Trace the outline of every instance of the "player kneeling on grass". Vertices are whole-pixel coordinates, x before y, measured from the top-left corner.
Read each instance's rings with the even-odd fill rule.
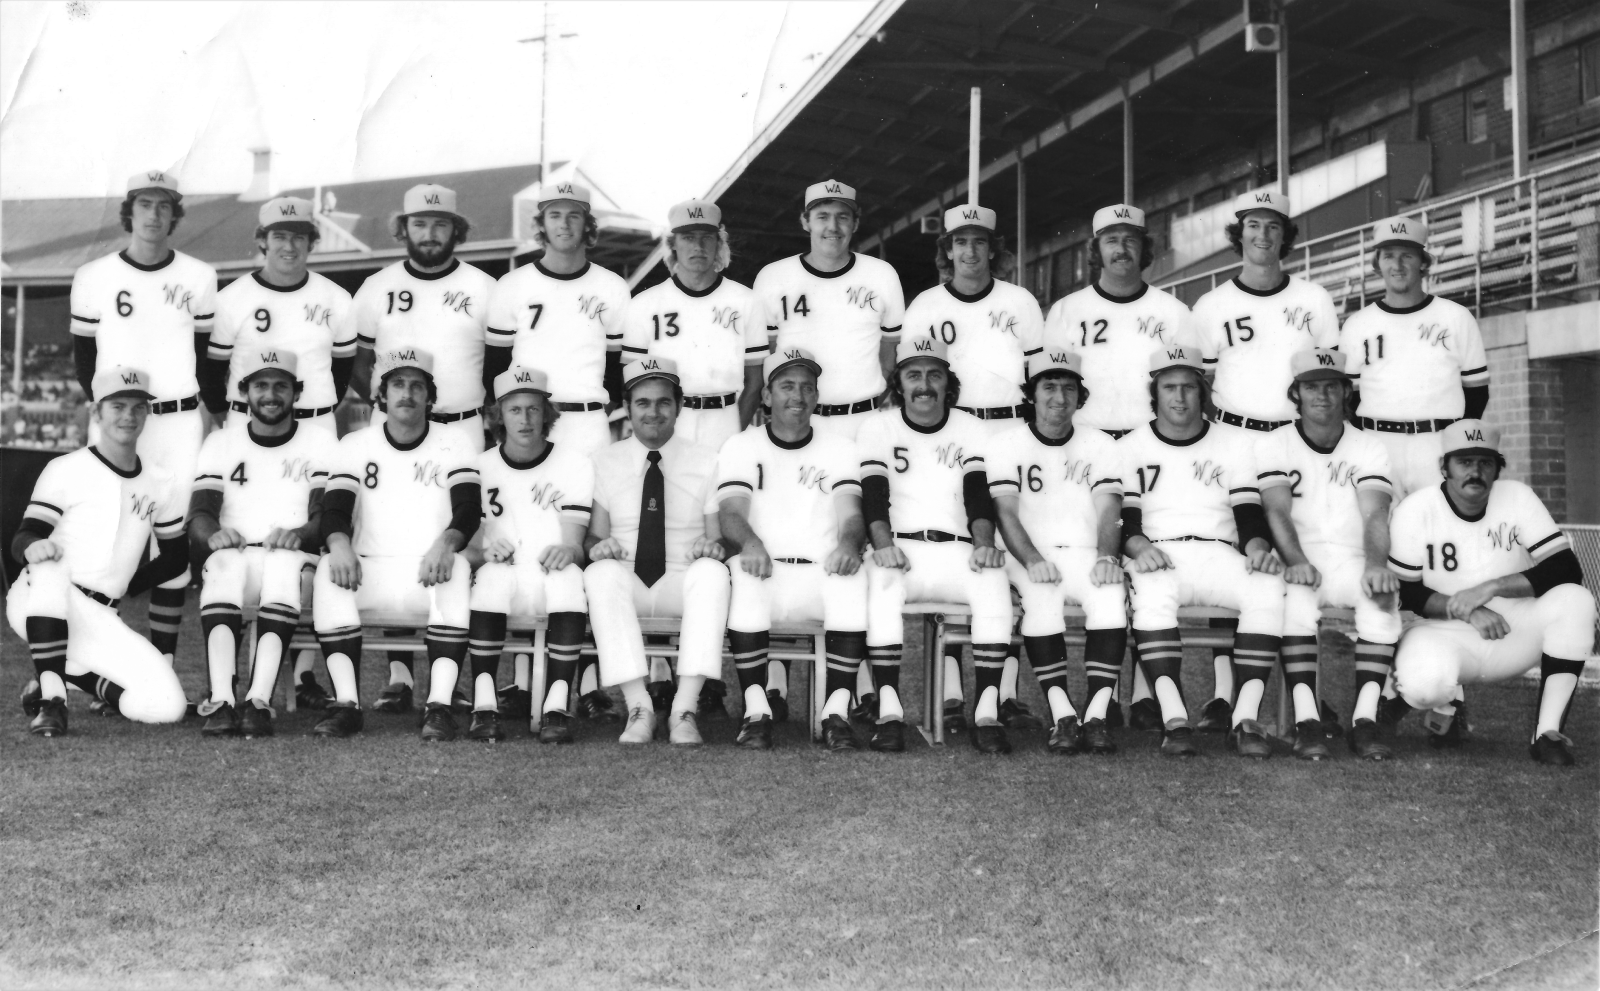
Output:
[[[1244,756],[1270,757],[1270,744],[1257,719],[1260,702],[1280,647],[1284,604],[1282,565],[1272,553],[1271,535],[1261,506],[1252,444],[1258,435],[1203,419],[1207,390],[1198,351],[1171,346],[1152,353],[1150,393],[1156,420],[1118,440],[1124,486],[1122,525],[1125,557],[1131,558],[1133,629],[1140,664],[1159,704],[1163,725],[1162,754],[1190,757],[1196,753],[1181,687],[1182,644],[1177,615],[1181,605],[1234,608],[1240,613],[1233,660],[1238,693],[1227,744]]]
[[[121,596],[143,592],[184,572],[188,564],[181,501],[188,486],[137,456],[136,447],[149,413],[149,376],[143,371],[118,365],[95,374],[92,385],[97,443],[52,460],[40,475],[11,546],[13,556],[27,566],[7,596],[7,617],[15,633],[28,641],[38,677],[25,690],[21,701],[33,734],[52,738],[67,733],[66,684],[74,684],[133,721],[171,724],[183,719],[187,703],[177,675],[154,645],[124,625],[116,609]],[[154,533],[158,554],[142,568],[138,562]]]
[[[468,645],[470,566],[461,552],[478,527],[481,516],[477,449],[469,449],[455,436],[431,430],[427,415],[435,396],[432,355],[420,348],[406,346],[382,352],[378,364],[380,401],[386,406],[387,421],[346,435],[336,448],[323,501],[322,540],[326,549],[313,582],[313,621],[337,696],[313,731],[319,736],[346,737],[363,728],[359,697],[359,668],[362,645],[362,612],[387,616],[425,612],[429,618],[424,643],[431,664],[429,700],[423,716],[422,740],[450,740],[457,734],[449,704]]]
[[[859,749],[847,717],[855,676],[866,652],[867,586],[860,553],[866,539],[860,498],[860,460],[855,442],[835,432],[815,433],[812,424],[820,367],[808,350],[792,346],[772,354],[765,360],[763,401],[773,412],[765,429],[744,431],[729,439],[719,453],[717,471],[718,522],[725,542],[739,553],[737,566],[730,566],[729,639],[745,704],[744,718],[736,743],[749,749],[770,749],[775,706],[764,688],[769,676],[788,678],[768,670],[769,631],[774,623],[822,620],[825,631],[827,700],[823,710],[823,742],[832,750]]]
[[[1392,757],[1392,749],[1378,738],[1377,712],[1381,691],[1391,668],[1401,627],[1396,598],[1399,582],[1387,566],[1389,547],[1390,465],[1386,448],[1374,434],[1346,425],[1353,390],[1344,355],[1334,350],[1308,349],[1291,356],[1293,379],[1288,391],[1300,414],[1297,420],[1272,432],[1257,449],[1261,496],[1277,549],[1285,565],[1286,599],[1281,657],[1286,684],[1290,687],[1296,719],[1295,756],[1318,761],[1330,755],[1324,738],[1338,726],[1324,726],[1317,697],[1318,627],[1321,606],[1354,607],[1357,638],[1355,649],[1357,695],[1349,739],[1350,749],[1363,759],[1380,760]]]
[[[238,391],[246,401],[249,417],[244,426],[214,431],[203,444],[191,498],[188,531],[193,561],[204,563],[200,606],[208,659],[210,698],[200,706],[205,736],[272,736],[270,701],[282,657],[288,649],[301,612],[301,569],[315,563],[320,531],[320,504],[337,443],[327,430],[308,426],[294,416],[294,403],[301,390],[294,351],[255,346],[242,354]],[[236,661],[245,608],[258,607],[255,664],[244,706],[236,708]]]
[[[868,648],[878,689],[872,750],[904,750],[904,716],[898,694],[906,602],[960,601],[970,607],[977,691],[973,744],[984,753],[1005,753],[1012,749],[999,719],[999,689],[1011,628],[1011,602],[1003,570],[1004,554],[994,543],[995,522],[983,452],[988,432],[975,416],[952,407],[958,400],[961,384],[950,369],[946,343],[933,337],[905,337],[898,343],[891,392],[898,407],[872,415],[859,434],[863,512],[873,548],[868,560]]]
[[[668,720],[670,742],[686,746],[703,742],[697,723],[697,707],[704,682],[720,677],[729,600],[729,576],[715,511],[709,512],[718,453],[675,432],[683,395],[675,361],[653,356],[627,363],[623,369],[625,405],[633,435],[594,454],[595,496],[588,541],[591,563],[584,574],[603,685],[621,685],[629,718],[619,742],[640,745],[654,738],[656,715],[646,680],[649,670],[638,617],[681,617],[678,681]]]
[[[1572,742],[1561,732],[1586,659],[1594,650],[1596,600],[1584,586],[1582,568],[1568,541],[1534,491],[1521,482],[1498,478],[1506,463],[1498,448],[1499,430],[1478,420],[1460,420],[1442,431],[1444,485],[1412,493],[1392,516],[1390,563],[1401,579],[1401,606],[1426,619],[1405,631],[1397,651],[1394,685],[1405,704],[1390,703],[1385,721],[1397,721],[1411,708],[1428,710],[1429,743],[1439,748],[1459,745],[1465,730],[1460,685],[1509,680],[1537,666],[1541,672],[1540,701],[1530,749],[1534,761],[1559,765],[1573,764]]]
[[[1089,398],[1081,376],[1083,357],[1076,351],[1048,349],[1031,361],[1024,398],[1034,406],[1033,422],[1018,423],[993,438],[987,462],[1001,531],[1012,557],[1006,563],[1006,575],[1021,597],[1023,612],[1021,630],[1029,659],[1049,702],[1053,726],[1048,745],[1052,753],[1115,753],[1106,718],[1114,698],[1126,641],[1125,588],[1120,560],[1122,491],[1121,460],[1114,439],[1100,430],[1075,428],[1074,415]],[[1068,601],[1082,606],[1085,613],[1085,661],[1089,699],[1081,722],[1067,691],[1067,653],[1063,607]]]
[[[485,741],[501,740],[495,684],[509,617],[547,617],[547,690],[541,714],[532,715],[530,726],[544,743],[572,743],[572,692],[584,631],[586,606],[582,572],[584,535],[589,523],[594,471],[590,459],[571,445],[551,443],[547,438],[560,414],[552,402],[545,372],[515,365],[496,377],[493,384],[505,432],[505,443],[478,456],[477,465],[483,491],[484,531],[482,545],[486,560],[472,582],[470,631],[474,711],[468,737]]]

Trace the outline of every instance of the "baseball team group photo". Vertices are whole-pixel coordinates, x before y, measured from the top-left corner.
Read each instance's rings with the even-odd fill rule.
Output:
[[[1485,304],[1485,254],[1463,232],[1511,222],[1433,194],[1366,196],[1338,237],[1316,162],[1208,197],[1209,265],[1177,266],[1189,231],[1135,165],[1132,90],[1124,86],[1120,177],[1072,166],[985,184],[990,131],[1039,74],[1006,76],[995,111],[959,86],[950,173],[916,189],[825,142],[784,154],[809,128],[861,128],[845,107],[932,58],[1062,58],[1058,4],[911,1],[751,7],[745,32],[775,29],[769,79],[807,20],[843,22],[730,173],[664,195],[658,218],[619,209],[603,164],[553,163],[540,109],[538,157],[507,206],[484,172],[405,169],[345,194],[260,180],[239,196],[192,183],[203,159],[127,161],[75,255],[40,237],[72,212],[6,196],[7,434],[5,652],[8,900],[0,966],[6,986],[704,986],[1589,987],[1596,977],[1596,528],[1582,524],[1595,469],[1594,356],[1561,359],[1546,339],[1600,349],[1592,232],[1543,250],[1533,201],[1526,305]],[[1600,73],[1600,20],[1580,5],[1534,17],[1510,0],[1511,43],[1542,56],[1575,39],[1583,72]],[[604,23],[593,4],[477,11],[496,32],[536,23],[546,54]],[[1201,31],[1239,6],[1140,2],[1075,17]],[[1243,30],[1290,27],[1313,57],[1317,7],[1374,10],[1358,1],[1245,4]],[[42,46],[107,15],[97,5],[37,14]],[[1312,77],[1289,84],[1279,51],[1278,154],[1294,154],[1288,120]],[[969,45],[929,20],[947,7],[983,30]],[[23,403],[44,367],[59,368],[61,401]],[[1597,159],[1564,193],[1600,206]],[[1029,198],[1080,205],[1031,228]],[[1573,289],[1536,271],[1571,248]],[[916,53],[871,74],[901,29]],[[38,153],[19,124],[5,144],[7,163]],[[938,196],[897,236],[901,203]],[[1508,3],[1451,1],[1500,23]],[[242,243],[207,250],[223,218]],[[1425,43],[1426,13],[1394,29]],[[1566,456],[1534,452],[1564,430]]]

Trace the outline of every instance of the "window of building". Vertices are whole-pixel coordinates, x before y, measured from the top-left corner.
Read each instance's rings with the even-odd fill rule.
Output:
[[[1586,102],[1600,100],[1600,39],[1595,39],[1584,45],[1581,51],[1580,65],[1582,99]]]
[[[1466,128],[1466,142],[1475,144],[1485,142],[1488,137],[1489,103],[1489,93],[1485,88],[1470,92],[1467,99]]]

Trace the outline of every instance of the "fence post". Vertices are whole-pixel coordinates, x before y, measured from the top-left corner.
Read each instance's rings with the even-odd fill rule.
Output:
[[[1536,175],[1529,178],[1530,219],[1530,253],[1532,266],[1530,296],[1530,308],[1536,310],[1539,303],[1539,274],[1540,261],[1539,238],[1538,180]]]
[[[1365,284],[1367,276],[1365,253],[1365,240],[1366,226],[1358,229],[1358,252],[1357,261],[1359,306],[1365,308]]]

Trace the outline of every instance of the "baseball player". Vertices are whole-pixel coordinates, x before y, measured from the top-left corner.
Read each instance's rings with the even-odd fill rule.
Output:
[[[594,455],[595,497],[588,539],[590,563],[584,575],[604,685],[621,687],[629,719],[619,742],[644,745],[654,738],[656,711],[646,682],[649,672],[639,622],[640,615],[681,617],[678,683],[668,714],[668,737],[673,744],[694,745],[703,742],[697,725],[697,706],[703,685],[721,676],[723,636],[727,626],[730,580],[715,512],[705,511],[712,498],[718,453],[676,431],[682,396],[680,366],[670,358],[650,356],[627,363],[623,369],[627,411],[633,435]]]
[[[861,550],[867,539],[861,510],[860,459],[854,442],[838,433],[814,431],[811,415],[816,405],[820,364],[803,348],[787,348],[770,355],[764,363],[763,401],[773,412],[765,429],[737,433],[718,453],[716,492],[706,511],[716,510],[723,541],[737,554],[737,566],[730,564],[729,638],[746,708],[736,743],[743,748],[770,749],[774,713],[764,686],[779,680],[773,694],[781,700],[787,693],[787,672],[768,662],[768,634],[773,623],[794,619],[823,620],[827,661],[823,741],[832,750],[859,749],[847,717],[853,681],[865,654],[867,581],[861,569]]]
[[[230,387],[240,381],[244,355],[257,348],[272,348],[280,354],[293,354],[302,389],[292,410],[294,419],[337,440],[334,411],[349,384],[357,350],[351,294],[330,279],[308,270],[307,262],[320,237],[310,200],[280,196],[261,205],[254,241],[264,260],[261,269],[232,282],[218,294],[217,311],[201,382],[201,395],[211,413],[232,409],[231,421],[244,422],[249,412],[246,401],[226,396]]]
[[[502,445],[482,453],[476,461],[483,494],[485,562],[479,569],[472,583],[470,632],[474,713],[468,737],[488,742],[502,739],[495,686],[509,616],[547,616],[547,692],[540,717],[530,717],[542,743],[572,743],[571,700],[584,629],[586,607],[582,573],[584,536],[589,523],[594,471],[588,456],[548,440],[561,416],[550,401],[550,387],[544,372],[515,365],[498,376],[493,387],[507,438]]]
[[[468,646],[470,567],[461,553],[480,522],[479,441],[458,431],[441,431],[428,415],[437,394],[433,356],[423,348],[404,346],[383,352],[377,367],[379,400],[387,414],[384,421],[344,436],[334,453],[323,503],[321,538],[325,549],[313,582],[313,621],[337,697],[312,731],[320,736],[346,737],[362,729],[358,679],[362,636],[362,612],[427,613],[426,652],[431,661],[430,691],[421,731],[423,741],[450,740],[457,734],[450,701]]]
[[[995,522],[983,452],[989,437],[981,421],[954,407],[966,385],[951,368],[947,346],[940,338],[906,335],[898,345],[896,375],[890,387],[897,407],[871,416],[859,435],[863,514],[873,548],[866,565],[868,584],[868,649],[878,688],[872,750],[898,752],[904,749],[904,714],[897,694],[904,627],[903,609],[907,601],[959,601],[969,605],[978,692],[973,743],[981,753],[1007,753],[1011,748],[999,716],[999,688],[1011,627],[1011,601],[1003,570],[1004,553],[994,545]]]
[[[238,392],[250,412],[243,426],[212,432],[203,445],[190,503],[188,530],[192,560],[202,566],[201,623],[207,645],[210,697],[199,708],[206,721],[201,730],[206,736],[272,736],[270,700],[280,664],[300,617],[302,569],[316,564],[321,498],[337,443],[331,431],[293,417],[302,385],[297,376],[297,354],[268,345],[247,347],[240,356]],[[253,673],[244,706],[236,705],[236,659],[245,608],[257,608],[258,632]]]
[[[1358,640],[1355,647],[1357,693],[1349,738],[1350,749],[1362,759],[1384,760],[1393,752],[1378,736],[1377,715],[1380,695],[1391,668],[1401,627],[1395,594],[1400,584],[1388,567],[1390,486],[1388,454],[1374,434],[1346,425],[1352,391],[1346,353],[1310,348],[1292,356],[1290,397],[1301,414],[1295,422],[1274,431],[1255,447],[1262,501],[1284,569],[1286,592],[1281,659],[1294,706],[1296,726],[1295,756],[1316,761],[1329,756],[1317,698],[1318,624],[1321,606],[1353,607]]]
[[[1462,419],[1441,431],[1443,485],[1412,492],[1392,516],[1390,562],[1401,581],[1401,606],[1425,618],[1402,635],[1395,662],[1395,685],[1403,704],[1396,707],[1400,716],[1411,708],[1426,710],[1430,744],[1440,748],[1460,745],[1464,730],[1458,690],[1466,683],[1505,681],[1538,666],[1541,674],[1540,700],[1530,747],[1532,759],[1544,764],[1573,765],[1572,742],[1562,732],[1577,682],[1594,647],[1596,602],[1584,585],[1581,566],[1568,541],[1536,494],[1523,483],[1499,477],[1506,464],[1499,450],[1499,430],[1477,419]]]
[[[139,436],[139,458],[180,480],[180,509],[186,505],[206,424],[200,408],[198,370],[204,362],[216,306],[218,276],[210,265],[170,248],[168,241],[184,214],[177,177],[156,169],[131,176],[121,208],[122,226],[131,236],[127,249],[89,262],[74,273],[70,304],[77,377],[90,401],[96,399],[91,388],[99,370],[124,365],[148,370],[152,416]],[[189,572],[187,568],[152,589],[149,604],[150,640],[170,662],[175,654]],[[90,419],[91,443],[99,420]]]
[[[906,308],[898,274],[886,261],[850,251],[850,243],[861,221],[855,188],[832,179],[807,186],[800,223],[811,239],[808,252],[766,265],[758,274],[752,289],[778,350],[801,348],[811,353],[823,372],[817,382],[820,404],[816,411],[821,428],[854,439],[861,426],[861,415],[873,411],[893,372],[895,348]]]
[[[183,501],[187,487],[154,462],[146,462],[136,451],[155,393],[148,373],[128,366],[106,366],[90,382],[97,442],[50,461],[41,473],[10,551],[26,567],[7,597],[7,617],[15,633],[28,641],[38,678],[26,687],[22,700],[31,733],[48,738],[67,734],[66,684],[75,684],[105,704],[108,710],[143,723],[174,723],[187,711],[183,689],[173,669],[155,647],[128,629],[116,612],[120,597],[147,589],[184,571],[189,560],[183,536]],[[154,535],[158,554],[141,568],[139,561]]]
[[[1284,603],[1282,566],[1272,552],[1271,534],[1262,511],[1252,446],[1257,435],[1203,419],[1208,390],[1199,354],[1185,347],[1170,347],[1151,354],[1150,393],[1155,420],[1117,441],[1122,456],[1124,553],[1131,563],[1133,631],[1140,662],[1160,707],[1163,723],[1162,754],[1180,756],[1196,754],[1180,682],[1182,648],[1176,613],[1184,605],[1220,606],[1240,611],[1233,657],[1239,688],[1227,744],[1244,756],[1267,758],[1271,747],[1257,719],[1260,701],[1280,648]]]
[[[673,359],[683,379],[683,405],[675,432],[685,440],[717,451],[725,440],[749,424],[760,398],[762,362],[770,350],[763,319],[756,312],[749,288],[721,276],[730,259],[728,235],[716,203],[692,199],[669,210],[668,263],[672,278],[640,293],[629,305],[621,351],[625,361],[648,354]]]
[[[1125,595],[1120,555],[1122,498],[1121,457],[1114,440],[1099,429],[1078,429],[1074,417],[1092,399],[1081,375],[1085,357],[1075,350],[1048,348],[1031,362],[1025,397],[1036,410],[1032,422],[1015,422],[989,440],[988,468],[1000,529],[1010,554],[1005,566],[1007,577],[1022,599],[1023,615],[1021,630],[1031,663],[1051,708],[1052,728],[1048,746],[1053,753],[1115,753],[1107,716],[1112,707],[1127,641]],[[1086,635],[1084,653],[1089,699],[1081,720],[1069,697],[1063,606],[1070,601],[1084,607]]]
[[[1389,452],[1397,500],[1414,491],[1436,486],[1440,453],[1439,431],[1461,417],[1480,419],[1489,401],[1489,371],[1478,322],[1463,305],[1425,293],[1422,283],[1433,261],[1426,247],[1429,227],[1421,220],[1400,216],[1378,222],[1373,229],[1373,267],[1385,282],[1385,296],[1351,316],[1340,333],[1339,349],[1349,356],[1362,428],[1376,433]]]
[[[943,219],[945,232],[938,240],[935,259],[942,283],[918,295],[906,311],[907,336],[935,337],[947,345],[951,370],[960,383],[961,410],[983,421],[989,437],[1023,414],[1022,393],[1027,361],[1042,350],[1043,319],[1036,298],[1021,286],[995,279],[991,271],[994,260],[1005,250],[1004,238],[997,234],[997,214],[990,208],[965,204],[946,211]],[[1008,637],[1002,638],[1007,653],[999,689],[999,719],[1010,729],[1039,729],[1041,723],[1016,696],[1019,667],[1018,653]],[[958,647],[946,656],[946,728],[960,728],[965,724]]]

